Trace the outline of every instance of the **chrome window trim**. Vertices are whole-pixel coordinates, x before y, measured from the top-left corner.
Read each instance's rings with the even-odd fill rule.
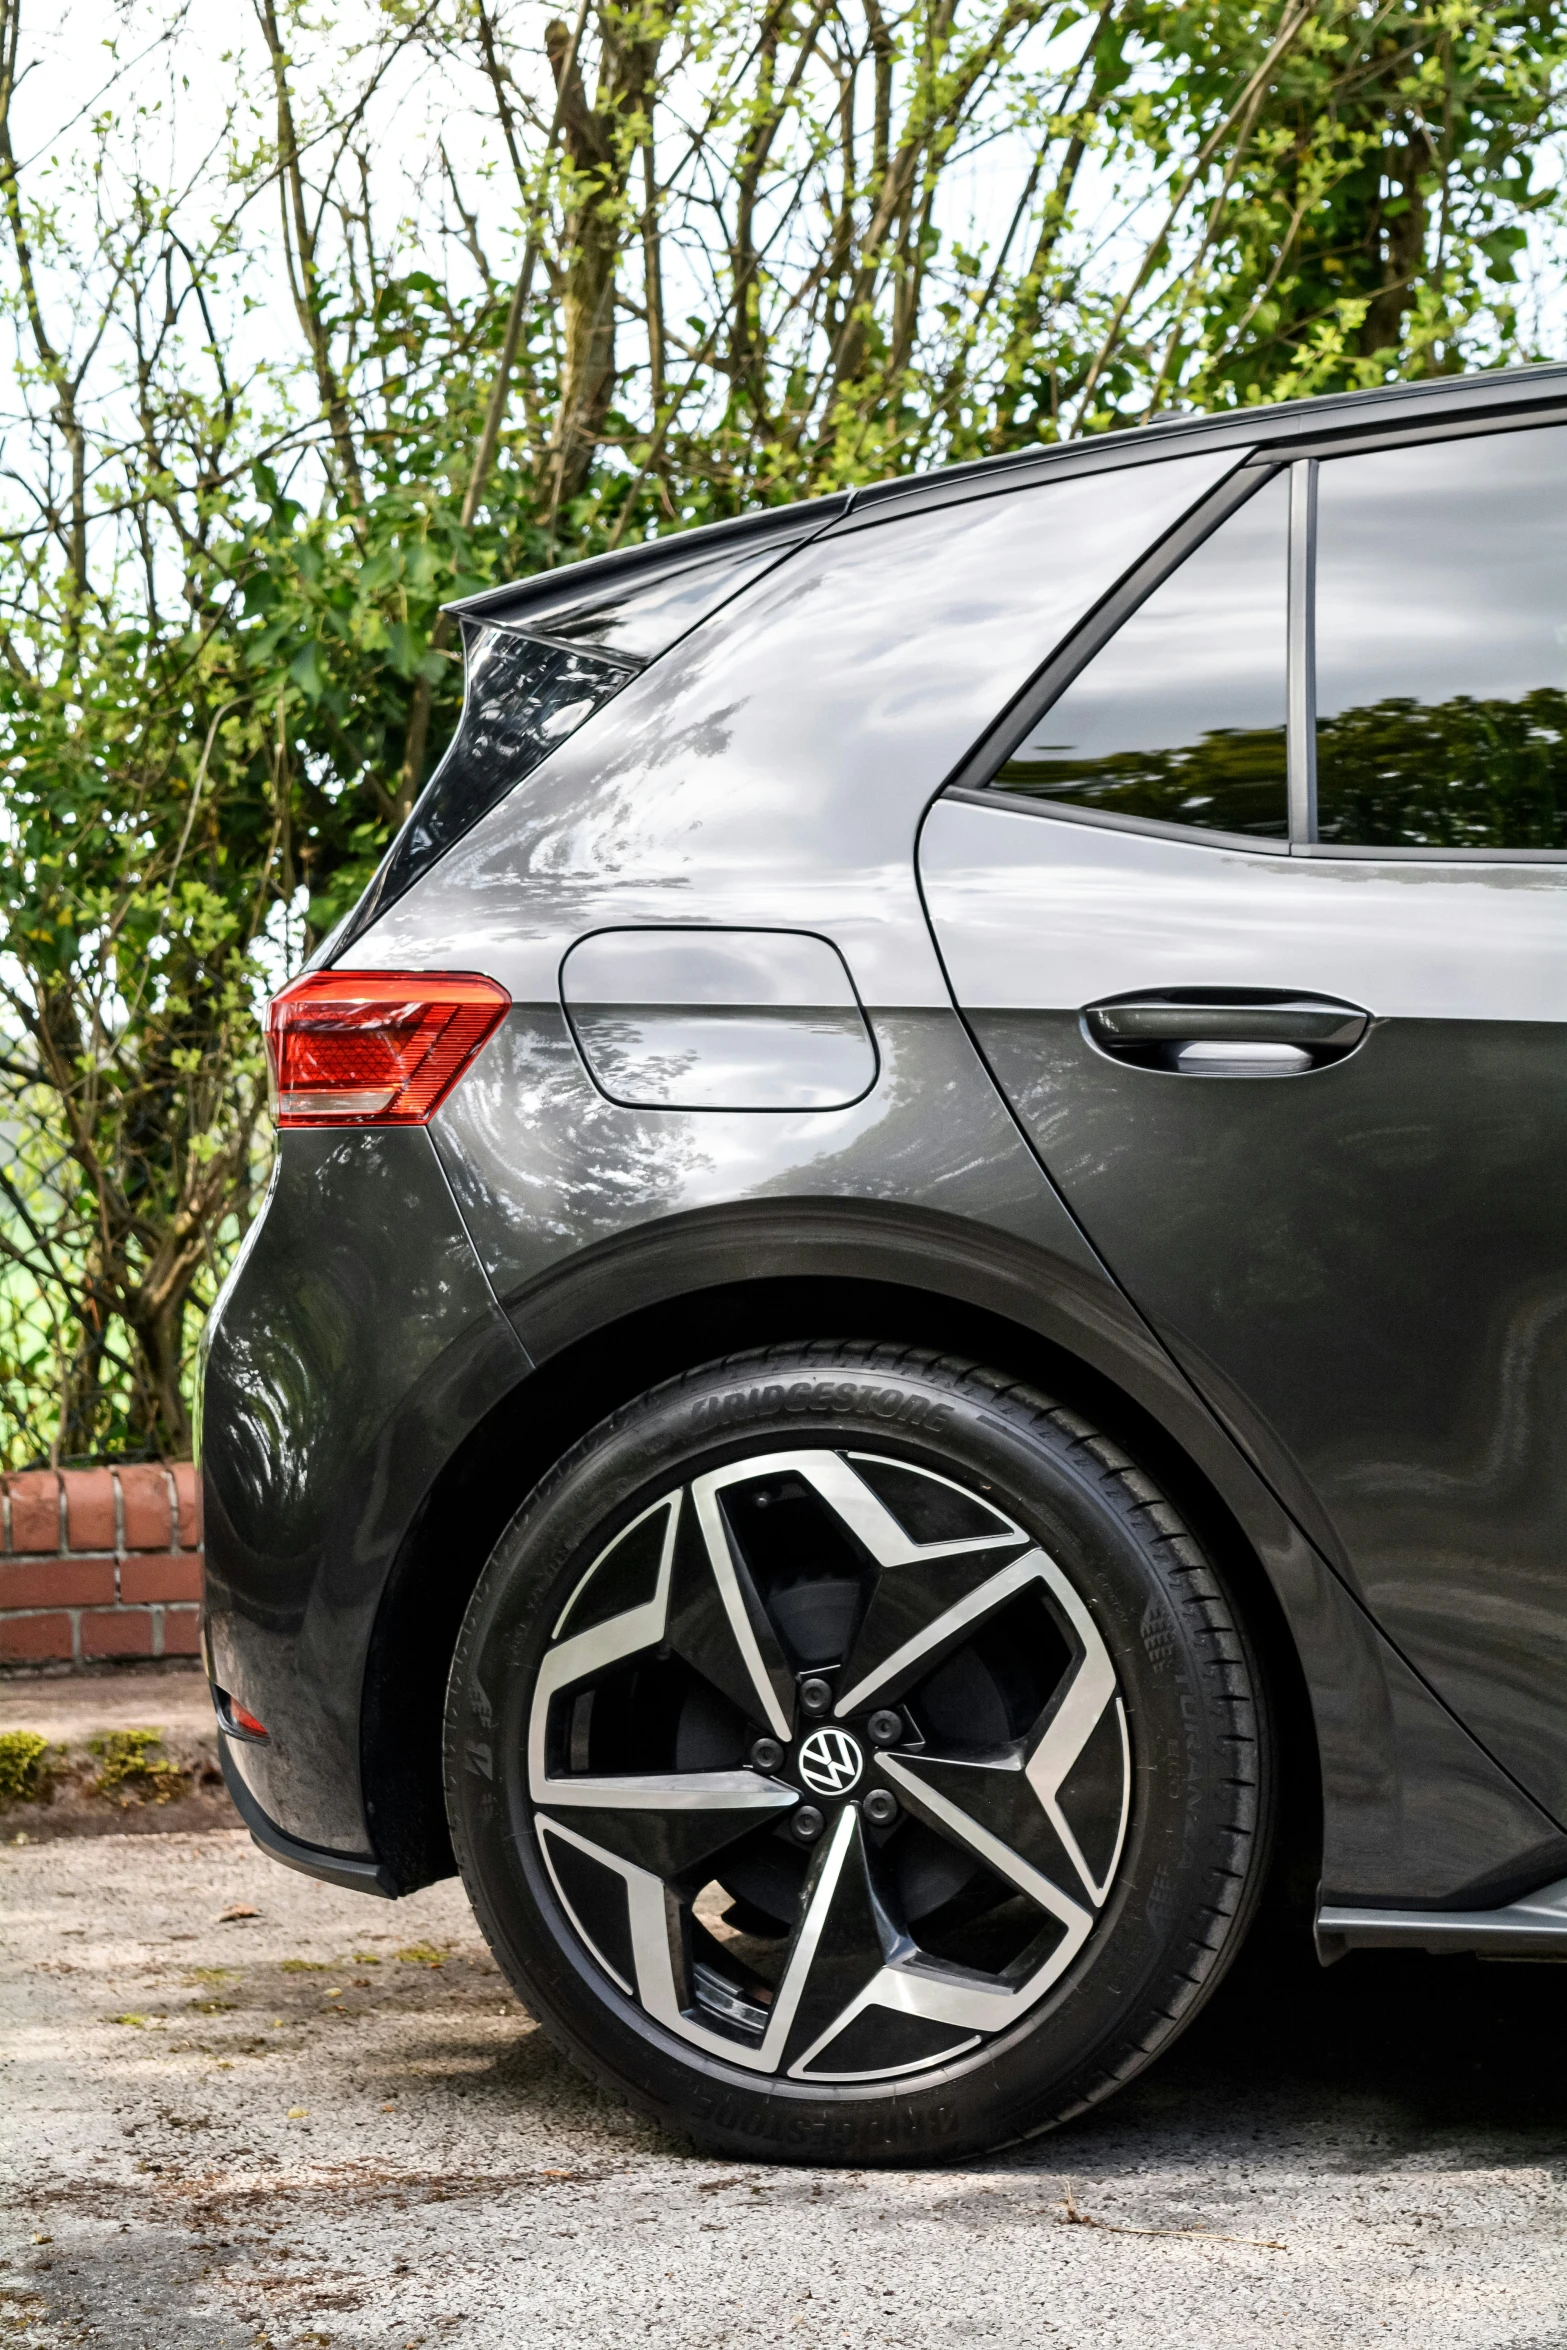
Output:
[[[1141,818],[1114,811],[1099,811],[1013,792],[998,786],[977,787],[961,785],[948,788],[940,797],[979,807],[1001,807],[1048,820],[1169,839],[1230,852],[1238,850],[1288,858],[1292,846],[1285,838],[1205,830],[1160,819]]]
[[[1559,392],[1538,405],[1488,416],[1471,414],[1440,422],[1386,426],[1376,431],[1355,427],[1341,437],[1324,434],[1302,440],[1279,451],[1282,463],[1298,460],[1326,461],[1408,445],[1536,429],[1554,422],[1567,422],[1567,405]]]
[[[1315,664],[1315,571],[1317,515],[1317,461],[1308,457],[1291,464],[1287,567],[1286,744],[1288,846],[1292,850],[1301,843],[1316,843],[1318,835]]]
[[[1548,849],[1411,845],[1391,846],[1311,841],[1291,843],[1291,855],[1317,860],[1392,862],[1396,861],[1459,865],[1488,864],[1567,864],[1567,847]]]

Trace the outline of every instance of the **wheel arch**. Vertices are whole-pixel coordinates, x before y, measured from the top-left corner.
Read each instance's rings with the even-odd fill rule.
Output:
[[[1092,1421],[1158,1483],[1226,1577],[1259,1656],[1276,1724],[1286,1845],[1299,1858],[1301,1882],[1314,1884],[1321,1837],[1321,1768],[1306,1672],[1292,1619],[1316,1592],[1290,1603],[1289,1576],[1301,1576],[1303,1544],[1235,1449],[1112,1288],[1095,1297],[1076,1267],[1062,1280],[1003,1245],[945,1253],[923,1229],[914,1247],[887,1222],[850,1218],[844,1234],[816,1219],[788,1245],[788,1215],[773,1207],[763,1227],[684,1235],[631,1261],[620,1249],[551,1296],[513,1301],[513,1315],[536,1368],[496,1401],[435,1477],[403,1540],[380,1602],[368,1653],[361,1716],[361,1756],[368,1822],[377,1854],[404,1891],[454,1871],[441,1786],[440,1740],[446,1678],[463,1615],[486,1558],[529,1489],[594,1424],[648,1388],[705,1362],[760,1346],[828,1337],[900,1341],[984,1364],[1033,1385]]]

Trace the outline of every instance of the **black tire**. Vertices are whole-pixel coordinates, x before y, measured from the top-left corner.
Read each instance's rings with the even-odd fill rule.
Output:
[[[448,1811],[461,1874],[495,1956],[534,2018],[598,2083],[711,2150],[748,2159],[865,2164],[953,2159],[1037,2133],[1081,2111],[1139,2072],[1191,2019],[1239,1946],[1263,1879],[1272,1797],[1267,1721],[1256,1661],[1217,1571],[1159,1490],[1111,1439],[1034,1391],[977,1367],[901,1346],[838,1342],[768,1349],[702,1367],[645,1395],[592,1430],[529,1496],[491,1555],[466,1614],[450,1673],[445,1740]]]

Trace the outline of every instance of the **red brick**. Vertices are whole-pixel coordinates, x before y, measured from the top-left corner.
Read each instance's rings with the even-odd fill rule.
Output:
[[[16,1473],[6,1481],[11,1503],[11,1553],[17,1555],[57,1552],[60,1546],[59,1509],[59,1486],[56,1472],[49,1470]]]
[[[70,1660],[73,1655],[71,1617],[65,1613],[0,1617],[0,1663]]]
[[[166,1610],[164,1620],[164,1654],[169,1655],[195,1655],[201,1652],[201,1617],[199,1608],[174,1607]]]
[[[0,1561],[0,1609],[112,1605],[116,1599],[114,1558],[72,1558]]]
[[[67,1512],[67,1543],[72,1552],[113,1551],[116,1547],[115,1502],[113,1479],[108,1469],[69,1470],[63,1473]]]
[[[148,1464],[123,1467],[117,1472],[123,1501],[124,1546],[127,1550],[166,1551],[174,1540],[171,1518],[171,1482],[167,1470],[160,1466]]]
[[[202,1565],[199,1553],[122,1557],[120,1568],[120,1597],[129,1603],[200,1601],[202,1594]]]
[[[192,1463],[178,1463],[172,1469],[176,1491],[178,1524],[177,1541],[181,1548],[194,1548],[200,1546],[201,1538],[199,1479]]]
[[[146,1608],[87,1610],[80,1619],[81,1653],[84,1660],[122,1656],[149,1656],[154,1653],[152,1612]]]

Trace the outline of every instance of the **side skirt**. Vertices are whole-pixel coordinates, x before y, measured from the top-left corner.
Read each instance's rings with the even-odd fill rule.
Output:
[[[1319,1910],[1315,1930],[1318,1959],[1327,1966],[1356,1948],[1398,1948],[1506,1959],[1567,1960],[1567,1877],[1497,1909],[1468,1911],[1412,1911],[1326,1906]]]

